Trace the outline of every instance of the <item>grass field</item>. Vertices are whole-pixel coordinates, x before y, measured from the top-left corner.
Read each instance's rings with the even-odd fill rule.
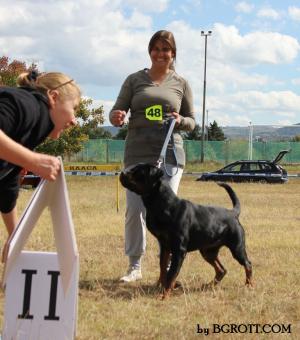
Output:
[[[220,257],[228,272],[221,284],[213,290],[202,288],[214,277],[214,270],[202,258],[198,252],[188,253],[179,276],[183,289],[176,291],[167,301],[159,301],[155,284],[159,274],[158,263],[158,248],[156,240],[148,233],[147,238],[148,242],[147,251],[143,261],[143,281],[129,285],[119,284],[118,279],[127,270],[127,259],[124,255],[123,223],[124,219],[125,197],[123,188],[120,188],[120,211],[116,212],[116,177],[68,177],[67,181],[80,258],[79,304],[77,338],[81,340],[107,339],[196,339],[205,336],[197,333],[197,326],[209,329],[208,338],[221,339],[280,339],[285,338],[300,339],[300,301],[299,297],[300,277],[299,263],[300,243],[300,179],[291,179],[286,185],[246,184],[232,184],[240,199],[242,208],[240,220],[245,229],[247,250],[253,265],[255,287],[251,289],[244,287],[245,277],[244,270],[232,257],[227,249],[222,249]],[[220,205],[230,208],[231,202],[225,190],[210,182],[195,182],[194,176],[184,176],[180,186],[179,196],[189,199],[200,204],[211,204]],[[291,325],[292,334],[257,334],[248,330],[246,334],[213,334],[213,324],[230,324]],[[55,251],[50,216],[45,210],[27,243],[26,249],[46,251]],[[19,202],[19,212],[24,208],[32,194],[32,190],[21,191]],[[4,292],[0,296],[1,328],[3,320]],[[4,227],[2,225],[1,246],[5,239]]]

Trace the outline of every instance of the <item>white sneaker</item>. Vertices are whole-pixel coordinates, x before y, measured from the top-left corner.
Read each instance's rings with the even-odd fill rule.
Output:
[[[120,281],[125,282],[134,282],[142,279],[141,269],[135,269],[134,267],[130,267],[126,275],[120,278]]]

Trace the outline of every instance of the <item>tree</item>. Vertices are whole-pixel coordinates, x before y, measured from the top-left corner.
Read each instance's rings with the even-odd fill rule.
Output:
[[[36,68],[36,64],[32,64],[28,67],[27,67],[25,62],[14,60],[10,62],[9,58],[5,56],[1,56],[3,57],[0,57],[0,86],[9,86],[13,87],[16,86],[16,80],[19,74],[32,70],[32,69]]]
[[[61,136],[58,140],[52,140],[48,138],[46,141],[36,148],[37,151],[54,155],[65,155],[69,157],[73,154],[78,152],[82,150],[83,146],[83,142],[89,139],[89,134],[94,130],[98,128],[104,121],[104,113],[103,106],[96,108],[90,108],[93,102],[93,99],[81,99],[78,111],[76,116],[79,124],[72,128],[64,131]]]
[[[182,135],[183,139],[190,140],[201,140],[202,132],[201,134],[201,129],[200,125],[196,124],[194,129],[193,131],[183,132]]]
[[[296,142],[300,142],[300,135],[297,135],[293,137],[291,141]]]
[[[91,108],[93,101],[92,99],[81,99],[77,115],[79,123],[78,125],[63,132],[61,136],[58,140],[52,140],[48,139],[35,149],[39,152],[55,155],[67,155],[69,156],[82,150],[84,141],[88,140],[89,136],[93,130],[98,129],[104,122],[104,111],[102,106],[95,108]],[[13,87],[16,86],[16,80],[19,74],[29,71],[33,69],[38,71],[37,65],[33,64],[27,67],[25,62],[14,60],[10,62],[8,57],[2,56],[0,59],[0,86],[9,86]]]
[[[125,140],[126,136],[127,136],[128,126],[126,123],[125,125],[120,128],[118,132],[115,136],[114,139],[119,140]]]
[[[223,141],[225,140],[225,136],[221,127],[220,128],[215,120],[214,121],[213,123],[210,123],[210,125],[208,128],[208,140],[213,141]]]
[[[101,127],[97,127],[93,129],[90,129],[88,132],[89,139],[112,139],[112,134],[108,131]]]
[[[106,134],[104,129],[100,127],[104,122],[104,114],[103,105],[97,108],[91,108],[93,101],[92,99],[82,99],[80,103],[79,109],[77,115],[80,121],[80,128],[82,132],[89,138],[103,138],[104,135],[106,138],[110,138],[110,133]],[[95,135],[99,135],[102,137],[95,137]]]

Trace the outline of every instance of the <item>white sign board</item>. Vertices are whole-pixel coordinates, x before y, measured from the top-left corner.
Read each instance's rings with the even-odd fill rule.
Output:
[[[79,258],[75,235],[64,173],[63,169],[54,182],[43,180],[36,189],[17,226],[7,244],[4,253],[4,259],[5,263],[2,282],[2,288],[6,287],[5,298],[6,304],[5,311],[4,334],[10,334],[3,339],[26,339],[30,340],[41,339],[50,339],[54,340],[67,339],[73,339],[76,323],[76,307],[77,295]],[[30,253],[22,251],[27,240],[42,212],[47,206],[50,210],[57,253]],[[58,320],[42,319],[47,316],[60,318]],[[49,297],[49,293],[57,294],[55,298]],[[19,317],[23,315],[34,318]],[[56,289],[54,289],[51,285],[57,285]],[[55,301],[55,310],[54,308],[53,301]],[[61,170],[63,165],[61,160]]]
[[[54,182],[43,180],[36,189],[17,226],[10,238],[7,245],[4,272],[1,286],[5,286],[7,276],[17,259],[40,216],[43,211],[47,206],[50,210],[59,262],[61,270],[63,288],[65,292],[69,286],[72,271],[78,257],[78,252],[69,201],[64,171],[60,171],[59,175]],[[61,169],[63,169],[63,165],[61,161]]]
[[[21,252],[12,270],[7,277],[5,307],[5,319],[2,339],[47,340],[73,339],[76,326],[77,304],[78,276],[78,264],[74,268],[71,280],[71,284],[66,294],[64,292],[62,288],[61,278],[57,254],[44,252]]]

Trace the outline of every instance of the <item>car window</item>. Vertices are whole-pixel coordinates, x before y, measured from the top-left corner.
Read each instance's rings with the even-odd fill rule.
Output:
[[[262,164],[261,165],[262,169],[265,171],[271,171],[272,169],[271,165],[270,165],[266,163]]]
[[[243,172],[249,172],[250,171],[250,167],[249,163],[244,163],[243,165],[242,163],[241,170]]]
[[[249,164],[250,166],[250,171],[259,171],[260,169],[260,165],[257,163],[251,163]]]
[[[241,164],[234,164],[230,165],[224,168],[223,171],[224,172],[239,172],[241,169]]]

